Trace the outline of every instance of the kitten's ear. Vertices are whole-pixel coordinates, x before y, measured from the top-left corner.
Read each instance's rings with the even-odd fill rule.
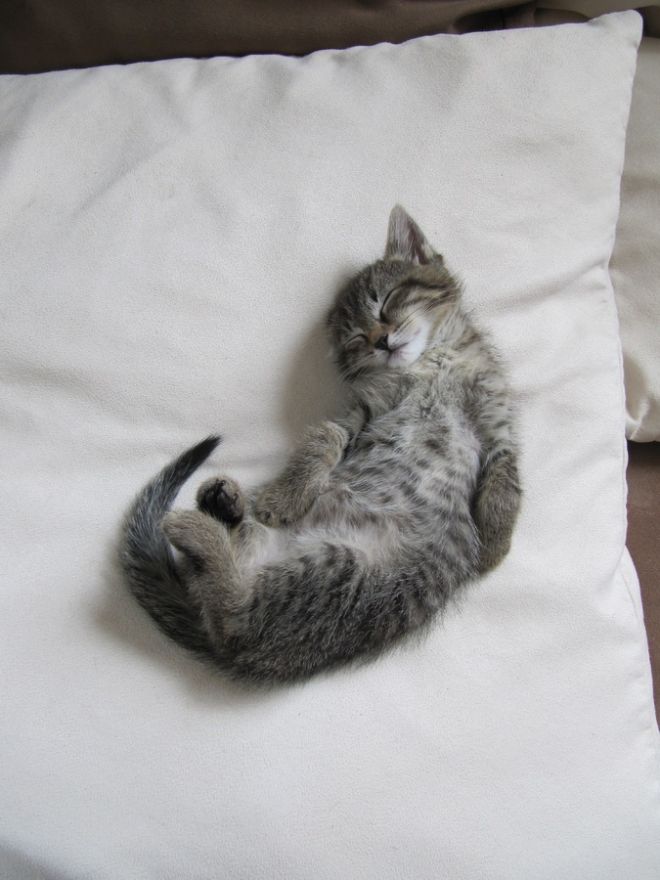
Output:
[[[435,252],[416,223],[400,205],[395,205],[390,214],[387,241],[384,258],[390,260],[397,259],[424,265],[433,262],[443,263],[441,255]]]

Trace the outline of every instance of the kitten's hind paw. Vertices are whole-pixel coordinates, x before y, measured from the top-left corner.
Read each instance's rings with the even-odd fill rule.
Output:
[[[215,521],[199,511],[191,510],[175,510],[167,513],[161,521],[162,528],[167,538],[173,546],[194,563],[195,567],[201,570],[204,566],[204,560],[210,549],[218,540],[217,533],[221,530]]]
[[[197,505],[199,510],[209,515],[231,527],[238,525],[244,517],[245,506],[243,494],[238,484],[227,476],[223,478],[213,478],[204,482],[199,488],[197,495]]]

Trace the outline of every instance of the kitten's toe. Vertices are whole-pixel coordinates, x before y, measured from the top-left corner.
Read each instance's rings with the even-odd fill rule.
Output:
[[[213,478],[203,483],[197,493],[197,503],[199,510],[232,527],[237,525],[243,520],[245,507],[243,495],[239,486],[234,480],[225,477],[220,479]]]

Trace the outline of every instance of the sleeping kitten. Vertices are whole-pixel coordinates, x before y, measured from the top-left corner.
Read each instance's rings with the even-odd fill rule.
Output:
[[[508,552],[521,497],[511,403],[508,388],[497,354],[462,309],[459,283],[410,217],[397,205],[391,213],[385,257],[361,271],[340,294],[327,320],[331,343],[352,404],[347,416],[309,429],[280,476],[248,498],[230,477],[209,480],[198,489],[198,510],[167,512],[181,485],[212,452],[220,438],[210,437],[171,462],[138,496],[124,521],[121,562],[133,594],[166,634],[234,676],[259,681],[291,681],[384,649],[430,621],[460,586],[495,567]],[[176,561],[170,545],[181,552]]]

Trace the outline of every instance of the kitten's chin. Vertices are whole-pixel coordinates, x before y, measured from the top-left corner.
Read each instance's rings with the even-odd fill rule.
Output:
[[[386,364],[387,368],[403,368],[411,366],[421,357],[426,348],[426,334],[418,332],[414,337],[396,348],[389,353]]]
[[[414,363],[405,353],[396,351],[389,355],[386,363],[383,367],[387,371],[400,369],[404,369]]]

